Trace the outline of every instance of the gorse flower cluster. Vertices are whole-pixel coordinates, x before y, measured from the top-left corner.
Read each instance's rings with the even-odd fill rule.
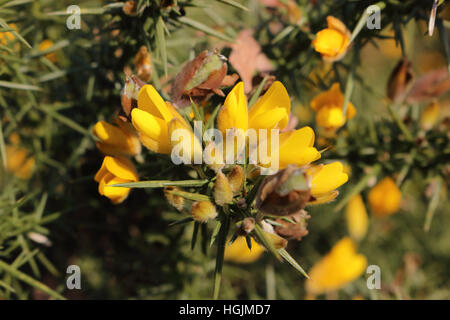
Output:
[[[123,93],[123,101],[134,101],[128,117],[117,118],[112,125],[102,120],[94,126],[93,133],[98,139],[97,146],[106,156],[95,178],[99,185],[99,192],[116,204],[123,202],[133,187],[165,187],[164,192],[168,202],[180,211],[191,215],[182,218],[180,223],[193,221],[196,225],[210,221],[219,225],[218,234],[213,235],[218,243],[218,264],[222,259],[239,260],[235,243],[224,253],[225,241],[243,243],[241,239],[246,239],[246,245],[250,255],[241,261],[251,261],[261,253],[263,246],[277,257],[282,256],[288,260],[290,256],[284,249],[288,239],[300,238],[298,231],[306,233],[306,206],[332,201],[338,194],[337,188],[349,180],[340,162],[314,164],[322,155],[314,146],[315,134],[311,127],[288,128],[291,105],[289,95],[281,82],[275,81],[253,104],[249,106],[243,82],[237,83],[226,96],[222,105],[214,106],[204,102],[200,108],[193,100],[190,108],[178,108],[162,98],[152,85],[129,79]],[[138,174],[130,157],[140,158],[141,143],[148,151],[165,155],[168,162],[176,162],[177,156],[182,157],[186,172],[195,170],[194,180],[168,181],[139,181]],[[340,109],[341,94],[334,92],[339,88],[333,87],[331,92],[317,98],[311,103],[318,108]],[[260,149],[263,144],[270,155],[276,154],[278,165],[272,175],[262,175],[262,171],[273,164],[273,158],[262,160],[265,156]],[[215,139],[210,138],[203,141],[193,129],[199,122],[205,129],[212,130],[217,127]],[[328,122],[337,127],[343,124],[342,114],[338,120],[332,114]],[[282,227],[269,217],[286,218],[287,223]],[[303,230],[291,231],[299,226],[293,220],[302,218]],[[192,160],[199,157],[211,160],[198,164]],[[208,107],[213,110],[206,121],[204,116]],[[230,240],[228,235],[230,227],[233,235]],[[250,162],[254,154],[257,161]],[[350,105],[349,114],[355,110]],[[253,130],[253,138],[248,134]],[[180,129],[184,134],[178,135]],[[302,272],[300,266],[295,266]]]

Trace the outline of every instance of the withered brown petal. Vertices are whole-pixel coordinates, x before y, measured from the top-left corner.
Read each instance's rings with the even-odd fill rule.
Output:
[[[406,95],[414,77],[411,63],[405,56],[396,66],[393,70],[389,78],[387,88],[387,95],[389,99],[395,103],[402,100]]]
[[[424,102],[425,101],[437,98],[443,94],[447,93],[450,89],[450,78],[449,73],[446,67],[444,67],[429,72],[417,79],[413,85],[407,96],[406,101],[408,103]]]

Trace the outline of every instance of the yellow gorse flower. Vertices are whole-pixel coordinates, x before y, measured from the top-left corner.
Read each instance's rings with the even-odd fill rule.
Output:
[[[439,103],[437,101],[433,101],[427,105],[421,114],[420,119],[420,125],[422,129],[426,130],[430,130],[434,125],[439,117],[440,107]]]
[[[6,145],[5,149],[6,151],[6,159],[7,163],[6,170],[12,173],[17,177],[24,180],[31,178],[35,167],[35,159],[33,156],[29,156],[27,150],[17,145]]]
[[[117,157],[105,156],[102,164],[94,179],[99,183],[98,189],[100,194],[110,199],[113,204],[118,204],[124,201],[128,196],[131,189],[123,187],[113,187],[110,185],[132,182],[138,181],[139,179],[134,165],[129,159],[122,157]]]
[[[367,260],[365,256],[357,253],[355,244],[349,237],[345,237],[335,244],[331,251],[312,267],[309,273],[311,279],[306,281],[306,288],[309,293],[314,294],[321,294],[330,291],[334,291],[339,289],[361,276],[366,268],[367,264]]]
[[[9,44],[7,43],[15,39],[15,36],[11,33],[13,32],[0,32],[0,44],[7,46],[5,45]],[[17,26],[15,24],[11,23],[12,24],[8,24],[8,27],[13,28],[11,29],[17,30]]]
[[[239,235],[232,244],[227,246],[225,249],[225,253],[224,260],[233,262],[245,264],[254,262],[259,259],[264,251],[264,247],[251,238],[251,245],[252,249],[250,250],[247,245],[245,237]]]
[[[53,41],[47,39],[45,40],[44,40],[39,44],[38,49],[40,51],[44,51],[50,48],[54,45]],[[52,52],[45,54],[45,58],[46,58],[52,62],[54,63],[58,61],[56,53]]]
[[[357,194],[351,199],[347,205],[345,214],[346,218],[347,228],[352,238],[357,240],[361,240],[365,236],[367,232],[369,221],[366,209],[362,198],[360,194]]]
[[[141,153],[141,144],[137,135],[136,131],[131,124],[120,120],[121,119],[116,119],[114,125],[104,121],[97,122],[93,128],[93,133],[100,141],[96,143],[97,147],[101,150],[103,154],[113,156],[135,156]]]
[[[343,172],[344,168],[341,162],[334,162],[329,164],[313,166],[306,171],[311,178],[311,195],[313,199],[309,204],[319,204],[328,202],[333,200],[337,197],[339,193],[335,189],[342,185],[348,181],[348,175]]]
[[[376,216],[381,217],[387,216],[393,214],[399,210],[401,202],[402,193],[396,185],[392,178],[387,177],[378,182],[370,191],[368,197],[368,201],[372,211]]]
[[[218,124],[218,128],[224,135],[227,129],[240,129],[243,134],[249,129],[264,129],[268,130],[267,141],[267,149],[270,154],[271,142],[272,137],[270,134],[270,129],[282,129],[286,127],[289,120],[290,106],[290,100],[287,91],[280,81],[275,81],[264,95],[258,99],[252,107],[248,111],[247,104],[247,100],[245,96],[243,82],[238,83],[227,96],[223,107],[219,112],[217,120]],[[313,147],[315,138],[313,130],[309,127],[305,127],[300,129],[281,133],[279,135],[279,164],[280,168],[284,168],[289,164],[305,165],[320,158],[320,153]]]
[[[158,153],[167,154],[171,152],[172,146],[169,134],[169,124],[173,118],[177,119],[180,124],[175,124],[177,127],[181,125],[186,128],[190,128],[189,124],[182,117],[170,103],[164,101],[155,88],[151,85],[145,85],[139,90],[138,97],[138,107],[133,109],[131,113],[132,124],[139,133],[142,144],[150,150]]]
[[[329,90],[321,93],[311,100],[310,104],[312,109],[316,112],[316,121],[318,125],[330,129],[336,129],[342,126],[347,119],[351,119],[356,115],[356,110],[353,104],[350,101],[347,106],[347,112],[345,116],[343,113],[344,96],[340,89],[339,83],[334,83]]]
[[[320,31],[316,34],[316,38],[313,40],[312,44],[315,50],[321,54],[324,60],[331,61],[336,61],[342,59],[345,55],[348,49],[350,42],[351,34],[343,22],[336,18],[332,16],[328,16],[327,21],[328,27]]]

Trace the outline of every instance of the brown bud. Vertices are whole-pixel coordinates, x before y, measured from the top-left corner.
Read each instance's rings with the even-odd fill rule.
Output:
[[[233,198],[233,193],[231,187],[227,178],[222,172],[219,172],[216,176],[216,180],[214,185],[213,190],[214,199],[217,205],[222,206],[231,203]]]
[[[137,72],[137,76],[141,79],[146,82],[150,80],[152,73],[152,69],[151,56],[146,46],[141,46],[135,58],[134,59],[134,64]]]
[[[131,77],[127,76],[125,82],[123,89],[122,88],[121,101],[123,114],[121,116],[122,120],[126,121],[129,120],[130,115],[133,108],[137,107],[137,99],[140,88],[146,83],[141,80],[132,74]]]
[[[176,77],[171,89],[171,97],[173,102],[179,107],[184,107],[191,104],[190,97],[196,102],[200,102],[210,94],[214,93],[224,96],[223,92],[220,90],[220,86],[231,85],[237,80],[237,76],[232,79],[227,75],[227,65],[224,61],[224,58],[215,51],[207,51],[205,50],[192,60],[185,64],[185,65]]]
[[[171,186],[166,186],[164,189],[164,194],[166,198],[170,205],[174,206],[177,210],[181,211],[184,207],[184,205],[185,201],[183,197],[173,194],[174,191],[181,191],[179,188]]]
[[[242,222],[239,226],[236,232],[238,236],[245,236],[249,234],[254,228],[256,223],[255,219],[251,217],[246,217],[248,218],[244,218]]]
[[[130,1],[126,1],[122,8],[123,11],[126,15],[131,16],[136,16],[137,14],[137,2],[132,0],[128,0]]]
[[[282,219],[278,219],[275,221],[283,226],[275,226],[275,232],[279,235],[289,240],[291,239],[295,239],[299,241],[308,234],[307,225],[307,221],[310,217],[305,210],[301,210],[295,214],[290,216],[290,218],[295,224]]]
[[[192,203],[191,213],[195,221],[197,221],[203,223],[215,218],[217,216],[217,212],[215,206],[209,201],[200,201]]]
[[[389,78],[387,88],[387,96],[394,104],[404,99],[409,90],[414,78],[411,62],[405,57],[396,65]]]
[[[258,189],[255,206],[261,213],[270,215],[283,216],[295,214],[304,208],[310,198],[310,178],[303,170],[298,168],[294,165],[290,165],[276,174],[266,178]]]
[[[232,191],[234,195],[239,194],[242,189],[244,181],[244,172],[242,167],[238,165],[235,165],[228,175],[228,180],[230,184]]]

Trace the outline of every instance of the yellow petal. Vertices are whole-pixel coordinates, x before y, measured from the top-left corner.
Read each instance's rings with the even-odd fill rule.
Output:
[[[145,143],[148,138],[157,142],[155,149],[149,148],[151,150],[155,152],[164,153],[170,153],[171,147],[168,132],[168,126],[166,122],[160,118],[156,117],[149,113],[140,109],[134,108],[131,113],[132,123],[136,130],[141,133],[141,140],[146,147],[150,147]],[[142,139],[142,135],[146,135],[146,138]]]
[[[309,274],[311,279],[306,282],[307,292],[315,294],[320,294],[329,291],[336,291],[363,274],[367,265],[367,260],[365,256],[356,253],[356,247],[353,241],[349,238],[345,237],[338,242],[331,250],[331,251],[327,254],[310,269]]]
[[[281,82],[275,81],[264,95],[257,100],[256,102],[251,108],[249,112],[249,127],[257,129],[262,128],[270,129],[273,128],[277,128],[281,129],[285,128],[288,123],[291,106],[289,96],[285,88]]]
[[[176,150],[172,148],[178,148],[177,153],[180,156],[186,157],[189,162],[187,163],[193,164],[195,160],[198,163],[202,161],[202,148],[201,144],[197,138],[192,131],[190,126],[186,125],[186,122],[182,121],[177,118],[173,118],[169,123],[168,128],[172,150],[174,151]],[[184,134],[177,137],[177,139],[174,135],[175,130],[180,133],[178,130],[182,130]],[[185,156],[185,151],[187,153]]]
[[[329,107],[324,107],[319,110],[316,115],[316,120],[317,124],[323,127],[328,128],[338,128],[342,126],[345,122],[344,116],[343,115],[342,108],[335,106],[327,106]]]
[[[346,217],[347,227],[350,234],[353,238],[357,240],[361,240],[365,235],[367,231],[369,222],[367,212],[361,195],[357,194],[351,199],[347,205],[346,210]]]
[[[138,176],[135,168],[133,164],[129,159],[121,157],[114,157],[106,156],[104,162],[106,169],[112,174],[116,177],[124,180],[133,181],[138,181]]]
[[[145,111],[158,118],[162,119],[166,122],[169,122],[173,117],[173,115],[166,103],[152,85],[145,85],[139,90],[138,97],[138,108]]]
[[[121,203],[122,202],[127,198],[129,194],[131,189],[130,188],[118,187],[111,187],[107,185],[111,185],[129,182],[128,180],[121,179],[117,177],[115,177],[111,175],[107,175],[102,181],[104,182],[103,189],[103,193],[100,193],[103,195],[108,198],[115,204]]]
[[[324,165],[319,171],[312,175],[312,187],[311,192],[313,196],[317,197],[332,191],[343,184],[348,181],[348,176],[343,171],[343,165],[339,162],[332,162],[334,163]],[[312,172],[309,169],[308,172]]]
[[[390,177],[386,177],[380,181],[377,185],[370,190],[368,197],[368,202],[370,206],[372,211],[375,215],[379,217],[383,217],[394,213],[398,211],[400,207],[402,194],[396,185],[394,181]]]
[[[254,262],[259,259],[264,251],[264,247],[251,238],[251,245],[252,249],[250,250],[247,245],[245,237],[240,236],[230,245],[227,246],[225,250],[225,260],[228,261],[245,264]]]
[[[110,145],[126,147],[127,145],[126,140],[127,142],[127,135],[119,128],[115,126],[104,121],[100,121],[95,124],[92,130],[94,135],[98,138],[103,142]]]
[[[321,157],[320,153],[313,147],[315,138],[314,131],[309,127],[305,127],[291,132],[281,133],[280,138],[279,158],[280,168],[283,168],[290,164],[295,164],[299,166],[305,165],[318,159]]]
[[[248,119],[247,102],[246,97],[244,91],[244,86],[243,82],[239,82],[231,91],[226,98],[223,106],[219,112],[217,118],[218,129],[224,134],[226,134],[226,129],[241,129],[245,132],[248,127]]]
[[[34,170],[35,165],[35,161],[34,157],[31,157],[27,159],[26,160],[23,164],[15,173],[15,174],[18,178],[26,180],[30,178]]]
[[[334,190],[330,192],[316,197],[312,201],[308,201],[307,205],[315,205],[327,203],[333,201],[339,194],[340,193],[336,190]]]
[[[311,108],[315,111],[317,111],[321,108],[329,105],[342,106],[344,101],[344,97],[340,89],[340,87],[339,83],[334,83],[329,90],[323,92],[319,94],[312,99],[310,103]]]
[[[314,41],[313,42],[314,49],[318,52],[327,57],[335,57],[339,55],[344,52],[350,40],[345,35],[338,31],[333,29],[325,29],[318,32]]]

